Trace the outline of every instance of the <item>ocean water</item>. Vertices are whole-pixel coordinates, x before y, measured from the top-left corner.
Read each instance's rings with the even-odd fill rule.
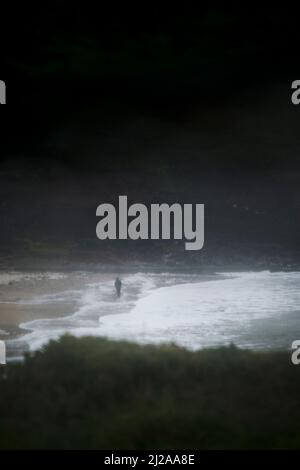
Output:
[[[13,282],[24,281],[22,280],[29,281],[36,281],[46,279],[55,279],[55,280],[64,278],[66,275],[62,273],[48,272],[44,273],[40,272],[36,273],[24,272],[13,272],[5,273],[1,272],[0,275],[0,285],[7,285]]]
[[[300,339],[300,272],[281,272],[273,273],[265,271],[255,272],[225,273],[213,280],[203,281],[200,275],[139,273],[123,277],[123,291],[120,300],[116,297],[112,280],[99,283],[88,283],[81,289],[43,296],[32,301],[42,306],[50,302],[66,302],[71,298],[76,300],[78,307],[71,316],[57,318],[36,320],[19,325],[26,331],[24,336],[11,342],[16,355],[27,349],[34,350],[39,349],[51,339],[55,339],[67,332],[76,336],[91,335],[133,341],[143,344],[150,343],[174,343],[192,350],[233,343],[241,347],[257,349],[289,349],[293,340]]]

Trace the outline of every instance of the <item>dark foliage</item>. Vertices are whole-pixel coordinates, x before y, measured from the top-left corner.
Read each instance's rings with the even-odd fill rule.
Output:
[[[208,350],[192,353],[174,346],[144,347],[127,343],[119,343],[93,338],[76,339],[67,336],[56,342],[51,342],[43,351],[27,357],[24,363],[3,368],[0,381],[0,446],[4,449],[108,449],[166,449],[261,448],[300,448],[299,422],[300,416],[300,377],[298,367],[292,366],[288,352],[250,352],[231,347]]]

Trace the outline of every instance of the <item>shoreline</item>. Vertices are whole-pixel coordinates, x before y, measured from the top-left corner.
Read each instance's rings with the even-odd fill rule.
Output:
[[[54,300],[52,304],[34,304],[34,298],[39,297],[55,295],[65,292],[69,290],[83,287],[83,277],[88,274],[93,280],[100,283],[104,281],[112,281],[112,290],[113,288],[113,281],[117,273],[124,277],[130,275],[139,273],[148,274],[163,274],[178,275],[183,274],[198,275],[197,282],[204,282],[217,280],[228,279],[227,273],[232,273],[237,274],[244,271],[228,271],[208,273],[201,272],[177,270],[168,271],[164,270],[157,270],[145,271],[143,268],[138,271],[133,269],[125,272],[112,270],[104,272],[104,267],[102,266],[103,271],[94,269],[86,271],[81,270],[71,271],[52,271],[32,270],[28,271],[14,270],[6,270],[0,269],[0,275],[17,275],[25,276],[24,279],[2,283],[0,281],[0,340],[17,339],[29,331],[21,327],[22,324],[35,320],[60,318],[71,316],[75,312],[80,303],[70,299],[60,302]],[[47,277],[49,274],[58,275],[58,279],[52,279]],[[37,284],[35,276],[40,275],[41,279]],[[106,315],[99,313],[99,317]],[[90,283],[91,279],[89,279],[86,285]],[[68,278],[73,275],[73,280]],[[254,270],[252,272],[262,272]]]
[[[63,276],[56,278],[48,278],[49,272],[46,272],[10,271],[10,274],[23,275],[24,278],[13,280],[0,284],[0,340],[12,340],[20,337],[29,332],[20,326],[23,324],[35,320],[66,317],[75,313],[76,309],[79,305],[80,298],[76,300],[59,298],[59,294],[64,295],[69,291],[72,292],[80,291],[86,285],[91,282],[113,281],[114,277],[112,274],[92,274],[88,280],[83,272],[71,273],[54,273]],[[0,275],[5,273],[1,270]]]
[[[81,319],[82,325],[79,324],[79,328],[97,328],[97,322],[102,317],[110,317],[115,314],[130,313],[135,307],[138,301],[160,288],[188,284],[235,279],[235,274],[242,273],[242,271],[207,274],[172,272],[165,273],[147,272],[149,279],[140,271],[141,276],[134,277],[130,271],[120,275],[124,283],[124,295],[121,304],[115,303],[114,279],[117,273],[84,272],[80,271],[68,273],[39,272],[35,273],[24,272],[6,273],[6,284],[1,277],[5,274],[0,272],[0,339],[11,343],[10,352],[17,352],[23,337],[32,332],[35,341],[49,330],[54,332],[56,328],[71,332],[77,328],[77,318]],[[17,280],[9,280],[9,276],[16,276]],[[30,335],[28,344],[31,344],[32,339]],[[34,322],[31,329],[30,322]],[[22,343],[27,344],[26,340]],[[47,319],[50,323],[49,327]]]
[[[0,339],[8,342],[16,340],[21,341],[31,330],[24,328],[24,324],[37,320],[54,320],[59,318],[72,317],[81,308],[80,297],[77,301],[67,300],[57,301],[53,300],[53,303],[35,303],[37,297],[56,295],[60,293],[68,294],[68,290],[73,290],[80,287],[82,296],[82,289],[88,288],[89,284],[111,281],[112,292],[114,290],[113,283],[116,273],[100,273],[90,272],[86,273],[80,271],[73,273],[55,273],[66,276],[66,278],[50,279],[46,277],[50,273],[33,273],[23,272],[24,276],[28,275],[28,278],[5,284],[0,284]],[[200,274],[197,277],[197,282],[204,282],[225,279],[221,274]],[[99,311],[98,318],[113,315],[114,312],[107,313]],[[126,283],[126,276],[133,273],[128,272],[122,275]],[[41,280],[37,281],[35,275],[39,276]],[[14,352],[13,346],[10,350]],[[148,273],[149,275],[158,273]],[[165,273],[172,275],[173,273]]]

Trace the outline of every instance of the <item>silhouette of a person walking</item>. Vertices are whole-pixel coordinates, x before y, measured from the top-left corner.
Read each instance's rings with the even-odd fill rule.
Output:
[[[120,297],[121,295],[122,282],[121,281],[119,277],[117,277],[114,284],[115,285],[116,293],[117,291],[117,296]]]

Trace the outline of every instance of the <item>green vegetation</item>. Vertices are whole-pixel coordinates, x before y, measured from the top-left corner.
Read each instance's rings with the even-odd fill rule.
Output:
[[[55,449],[202,449],[227,448],[300,448],[300,368],[291,365],[289,352],[255,352],[239,350],[235,346],[192,352],[173,346],[141,346],[123,342],[119,343],[97,338],[76,339],[66,335],[57,342],[52,342],[42,351],[26,357],[24,363],[9,365],[0,369],[0,447],[4,449]]]

